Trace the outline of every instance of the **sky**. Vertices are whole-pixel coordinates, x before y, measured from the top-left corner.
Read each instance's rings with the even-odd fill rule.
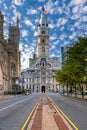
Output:
[[[86,36],[87,36],[87,0],[0,0],[0,9],[4,15],[4,38],[7,39],[8,37],[8,32],[9,22],[11,22],[12,26],[15,26],[15,24],[17,16],[19,17],[20,25],[20,42],[19,46],[21,53],[21,68],[24,69],[29,67],[29,58],[32,58],[33,53],[37,53],[37,32],[39,21],[42,12],[41,10],[43,5],[45,7],[45,11],[48,24],[49,28],[49,37],[50,35],[49,41],[50,47],[49,51],[50,57],[59,57],[60,55],[60,50],[61,46],[70,46],[77,41],[79,37]]]

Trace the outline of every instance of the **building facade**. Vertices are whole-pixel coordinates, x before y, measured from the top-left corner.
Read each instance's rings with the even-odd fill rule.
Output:
[[[22,71],[22,77],[24,80],[25,81],[24,88],[29,89],[33,92],[50,92],[57,91],[59,86],[58,85],[58,84],[54,78],[55,77],[53,77],[55,73],[59,68],[60,70],[60,58],[56,57],[50,58],[49,53],[49,28],[46,17],[44,7],[42,7],[42,12],[39,22],[38,29],[38,33],[37,38],[38,36],[37,47],[37,54],[38,55],[34,54],[32,59],[31,57],[29,60],[29,68]]]
[[[62,46],[60,50],[60,57],[61,65],[61,69],[64,65],[66,60],[67,60],[68,54],[67,56],[67,51],[72,47],[70,46]]]
[[[19,29],[19,20],[17,17],[16,26],[11,26],[13,25],[9,24],[9,35],[7,40],[4,39],[3,27],[4,23],[4,16],[0,10],[0,94],[5,93],[6,93],[14,91],[15,78],[18,77],[19,79],[21,75],[20,72],[21,67],[20,58],[19,44],[19,40],[20,34]]]

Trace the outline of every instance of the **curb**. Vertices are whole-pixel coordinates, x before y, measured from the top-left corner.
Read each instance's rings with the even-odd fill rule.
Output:
[[[73,97],[73,96],[61,95],[67,98],[69,98],[80,101],[84,101],[87,102],[87,99],[85,98]]]

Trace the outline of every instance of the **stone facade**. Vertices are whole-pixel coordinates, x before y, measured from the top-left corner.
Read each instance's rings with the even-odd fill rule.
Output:
[[[42,11],[42,13],[40,19],[38,27],[38,34],[37,38],[38,36],[37,50],[37,54],[38,55],[34,54],[32,59],[31,57],[29,60],[29,68],[24,70],[22,70],[22,77],[24,81],[24,86],[26,89],[30,89],[33,92],[50,92],[57,91],[59,87],[57,82],[56,81],[53,76],[58,69],[60,69],[60,58],[58,57],[50,58],[49,53],[49,29],[45,13],[44,8],[43,6]]]
[[[20,33],[19,30],[19,21],[17,17],[16,26],[11,26],[11,24],[9,24],[9,36],[7,40],[4,39],[3,31],[4,17],[1,11],[0,12],[0,93],[6,93],[14,91],[13,89],[14,89],[15,77],[21,78],[20,77],[20,71],[21,67],[20,60],[19,42]]]

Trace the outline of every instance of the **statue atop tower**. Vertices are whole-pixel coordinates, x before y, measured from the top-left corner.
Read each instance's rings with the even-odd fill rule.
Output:
[[[42,8],[43,13],[45,10],[44,5]]]

